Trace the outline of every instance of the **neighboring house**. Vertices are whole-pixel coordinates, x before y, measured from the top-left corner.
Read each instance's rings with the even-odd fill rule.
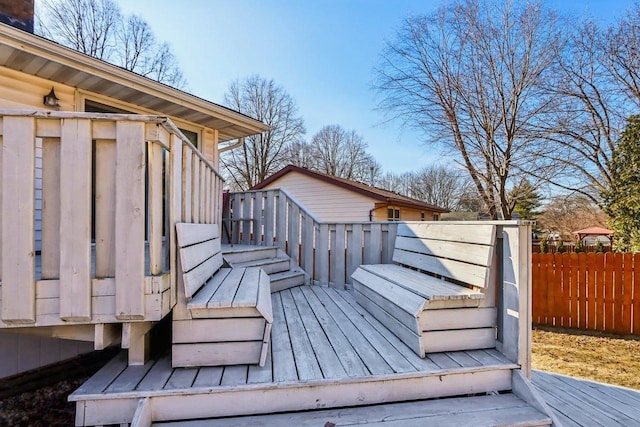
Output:
[[[448,210],[411,198],[355,181],[341,178],[313,171],[293,165],[289,165],[274,174],[252,188],[252,190],[282,188],[294,197],[321,220],[327,222],[364,221],[432,221],[440,219],[440,215]]]
[[[19,29],[0,23],[0,109],[74,112],[152,114],[169,117],[217,169],[220,143],[265,131],[267,126],[244,115],[65,47],[25,31],[33,28],[33,1],[2,2],[0,9],[0,21],[27,25],[18,25]],[[28,334],[16,334],[3,330],[0,334],[0,378],[70,357],[93,349],[93,343],[71,341]],[[43,186],[43,139],[36,139],[35,148],[35,202],[34,246],[37,255],[42,246]],[[10,18],[9,5],[19,11],[18,20]],[[36,281],[39,273],[38,261],[36,261]],[[91,191],[95,192],[95,180]],[[2,179],[0,174],[0,195]]]

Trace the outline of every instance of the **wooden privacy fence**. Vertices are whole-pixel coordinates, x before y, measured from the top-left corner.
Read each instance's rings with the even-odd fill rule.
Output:
[[[601,331],[620,334],[640,334],[640,253],[603,253],[537,254],[533,253],[532,260],[533,324]]]

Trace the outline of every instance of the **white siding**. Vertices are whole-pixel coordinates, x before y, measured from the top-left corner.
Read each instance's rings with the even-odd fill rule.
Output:
[[[297,172],[291,171],[264,188],[282,188],[291,194],[322,221],[327,222],[369,221],[369,212],[374,206],[375,200],[366,196]]]
[[[0,378],[6,377],[68,359],[84,353],[93,352],[93,343],[67,340],[38,336],[3,330],[0,334]]]

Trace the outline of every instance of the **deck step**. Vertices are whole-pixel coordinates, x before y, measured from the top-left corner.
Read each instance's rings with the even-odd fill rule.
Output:
[[[287,257],[279,257],[275,258],[271,258],[255,260],[238,263],[233,264],[234,267],[257,267],[261,268],[268,274],[269,274],[287,271],[290,269],[290,259]]]
[[[233,245],[235,246],[223,246],[224,259],[231,264],[242,263],[250,261],[272,258],[278,256],[278,247],[262,246]]]
[[[305,282],[305,276],[304,272],[300,271],[287,271],[283,272],[275,273],[269,275],[271,283],[271,293],[276,292],[293,287],[303,285]]]
[[[269,276],[271,284],[271,293],[305,284],[306,278],[305,272],[298,268],[290,259],[285,252],[275,247],[251,246],[243,245],[223,246],[223,256],[225,260],[230,266],[237,267],[258,267],[264,270]]]
[[[166,427],[201,427],[208,426],[212,427],[269,426],[314,426],[333,425],[338,426],[367,425],[378,425],[383,422],[385,426],[395,427],[400,426],[450,425],[461,426],[488,426],[505,425],[527,427],[551,425],[551,420],[539,411],[533,408],[513,394],[505,394],[417,401],[338,409],[310,411],[204,420],[156,423],[151,425]]]

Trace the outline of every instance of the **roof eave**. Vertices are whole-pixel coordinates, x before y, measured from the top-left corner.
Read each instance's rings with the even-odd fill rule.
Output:
[[[137,90],[142,94],[158,98],[225,122],[235,130],[234,135],[243,136],[249,136],[269,130],[269,126],[259,121],[235,111],[187,93],[180,90],[100,60],[94,58],[46,39],[4,24],[0,22],[0,42],[12,49],[30,54],[65,66],[77,71],[89,73],[94,76],[129,89]],[[235,136],[227,139],[235,139]]]

